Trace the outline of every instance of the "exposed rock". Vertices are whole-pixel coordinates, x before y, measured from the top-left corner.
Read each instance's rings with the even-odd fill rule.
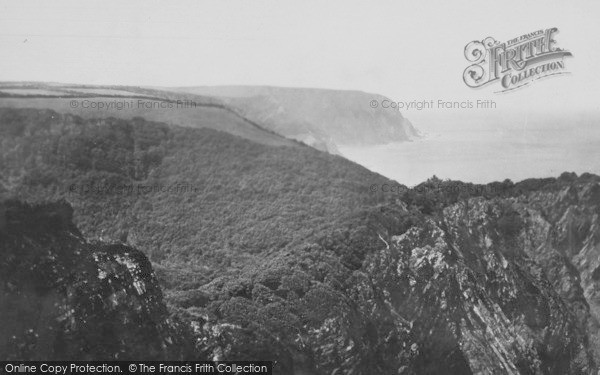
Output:
[[[4,202],[5,232],[0,234],[0,322],[0,357],[8,360],[111,359],[176,359],[184,356],[186,335],[182,327],[169,320],[166,308],[162,301],[162,295],[149,262],[141,252],[126,246],[86,242],[71,222],[72,210],[68,204],[60,203],[31,207],[16,201]]]

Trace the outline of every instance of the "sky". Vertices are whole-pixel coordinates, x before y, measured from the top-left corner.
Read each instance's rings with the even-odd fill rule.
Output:
[[[265,1],[261,0],[187,1],[10,1],[0,0],[0,81],[48,81],[70,83],[163,86],[241,85],[264,85],[358,90],[385,95],[397,101],[432,100],[455,101],[485,99],[497,101],[498,112],[522,111],[541,113],[596,111],[600,109],[600,40],[597,36],[600,2],[592,0],[566,1],[385,1]],[[505,41],[536,30],[551,27],[560,29],[556,39],[559,46],[572,52],[574,57],[566,59],[566,67],[571,74],[539,81],[529,87],[509,93],[497,94],[498,86],[475,89],[467,88],[462,79],[463,70],[469,65],[463,54],[466,43],[490,36]]]

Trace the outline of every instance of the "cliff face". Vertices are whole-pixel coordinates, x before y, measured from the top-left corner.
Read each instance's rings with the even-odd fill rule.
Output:
[[[85,241],[71,222],[72,210],[66,202],[32,207],[13,200],[0,204],[0,327],[0,358],[12,360],[74,359],[78,360],[179,358],[183,353],[185,334],[181,327],[168,320],[166,308],[162,301],[162,295],[149,262],[142,253],[132,248],[121,245],[92,244]]]
[[[583,184],[574,183],[555,194],[539,192],[517,199],[513,203],[531,230],[523,234],[521,240],[527,255],[533,259],[543,268],[554,288],[576,314],[582,328],[590,333],[590,346],[593,350],[596,362],[600,363],[600,283],[600,185],[597,181]]]
[[[447,235],[460,261],[469,266],[469,278],[474,285],[463,284],[459,287],[464,295],[475,293],[469,296],[472,311],[468,315],[477,329],[464,336],[464,352],[474,373],[495,367],[501,373],[588,374],[595,368],[594,355],[598,354],[598,348],[593,342],[597,331],[589,324],[596,319],[590,315],[578,281],[578,275],[567,258],[552,246],[551,235],[558,229],[556,225],[543,219],[545,214],[524,203],[540,192],[515,198],[490,200],[474,199],[448,208],[443,212]],[[488,342],[485,349],[476,343],[482,340]],[[550,210],[558,208],[551,205]]]
[[[555,192],[537,191],[510,198],[488,200],[475,198],[447,207],[437,222],[411,229],[401,236],[394,237],[393,246],[379,254],[372,266],[381,265],[370,273],[384,280],[380,285],[392,308],[409,323],[408,333],[414,344],[416,359],[406,367],[417,373],[440,373],[442,367],[427,368],[423,366],[447,366],[449,373],[550,374],[595,374],[600,357],[598,309],[600,251],[598,222],[600,187],[597,182],[583,183],[575,182]]]

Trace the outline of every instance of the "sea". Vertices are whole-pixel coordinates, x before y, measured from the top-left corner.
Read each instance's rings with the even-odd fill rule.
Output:
[[[422,136],[406,142],[377,145],[355,145],[338,147],[343,156],[371,170],[408,186],[413,186],[432,177],[478,183],[485,183],[509,179],[515,182],[529,178],[556,177],[566,171],[580,173],[588,172],[600,174],[600,116],[588,113],[564,114],[530,114],[491,116],[471,116],[463,114],[448,115],[443,113],[409,120],[421,131]]]

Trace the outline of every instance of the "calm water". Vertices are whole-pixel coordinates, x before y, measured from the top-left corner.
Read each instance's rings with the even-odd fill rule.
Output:
[[[339,147],[344,156],[372,170],[409,186],[419,183],[434,175],[440,178],[483,183],[509,178],[514,181],[532,177],[558,176],[565,171],[600,173],[600,121],[588,119],[559,118],[555,117],[542,120],[533,121],[529,118],[520,120],[510,119],[509,124],[501,123],[507,119],[492,121],[486,120],[485,125],[475,124],[464,118],[457,117],[451,120],[435,121],[415,125],[426,133],[422,139],[410,142],[364,147]]]

